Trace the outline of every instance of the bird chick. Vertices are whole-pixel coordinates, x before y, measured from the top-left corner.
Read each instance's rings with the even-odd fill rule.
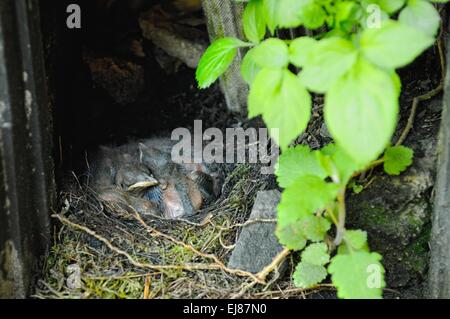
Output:
[[[99,195],[101,200],[113,206],[129,212],[133,210],[143,214],[161,215],[170,219],[175,219],[192,215],[209,203],[218,195],[218,183],[214,176],[205,165],[192,163],[176,163],[171,160],[171,149],[175,142],[167,138],[153,138],[140,143],[130,143],[114,148],[102,146],[95,156],[90,170],[91,180],[89,184]]]
[[[115,184],[123,189],[128,191],[133,192],[139,191],[153,186],[158,185],[158,181],[152,176],[148,168],[135,159],[129,154],[121,154],[121,161],[118,166],[119,167],[116,174],[115,179]]]
[[[141,153],[141,162],[145,165],[152,171],[155,177],[161,184],[161,189],[156,191],[159,193],[160,205],[165,217],[175,219],[184,216],[192,216],[202,205],[202,197],[200,192],[196,187],[195,182],[189,179],[182,171],[181,166],[172,162],[170,155],[154,147],[143,144],[139,144],[139,148]],[[148,198],[158,197],[153,189],[149,191]]]
[[[214,189],[214,182],[213,177],[201,170],[201,165],[181,165],[173,162],[170,153],[163,149],[168,147],[157,140],[153,140],[144,144],[139,144],[141,162],[148,167],[160,184],[160,188],[153,188],[148,190],[147,199],[156,198],[164,214],[168,218],[179,218],[183,216],[192,216],[200,209],[214,198],[215,194]],[[167,139],[167,143],[170,145],[171,141]]]
[[[128,192],[122,190],[118,188],[103,189],[98,195],[99,199],[106,203],[115,211],[122,211],[126,212],[130,214],[138,213],[142,215],[150,215],[159,216],[160,212],[156,204],[152,202],[142,198],[132,195]]]
[[[105,189],[117,186],[128,191],[132,191],[140,188],[153,186],[158,184],[158,181],[152,176],[150,171],[147,167],[140,163],[137,157],[132,155],[128,150],[122,147],[114,148],[103,146],[93,155],[93,159],[89,168],[89,174],[91,178],[90,184],[94,190],[98,190]]]
[[[126,152],[125,148],[112,148],[103,146],[94,154],[92,163],[89,170],[91,180],[88,182],[91,187],[98,195],[99,199],[116,208],[132,213],[133,210],[143,214],[160,214],[156,204],[142,198],[147,188],[158,185],[158,181],[152,176],[148,168],[139,162],[138,159],[131,154]]]

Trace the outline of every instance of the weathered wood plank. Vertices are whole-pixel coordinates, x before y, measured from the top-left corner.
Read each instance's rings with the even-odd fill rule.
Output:
[[[450,67],[448,64],[444,88],[443,110],[438,149],[438,160],[437,177],[435,187],[435,195],[432,222],[431,247],[431,257],[429,273],[429,289],[428,293],[430,298],[450,298]],[[447,49],[450,48],[450,39],[447,39]],[[447,61],[450,61],[450,51],[447,54]]]
[[[39,9],[37,0],[0,0],[0,298],[21,298],[28,294],[33,271],[39,262],[40,257],[46,253],[50,235],[49,228],[49,212],[54,200],[53,163],[51,153],[51,139],[50,112],[48,108],[39,23]]]

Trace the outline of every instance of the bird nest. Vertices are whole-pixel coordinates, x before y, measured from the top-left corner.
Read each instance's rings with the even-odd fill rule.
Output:
[[[303,290],[292,288],[289,273],[279,279],[275,268],[262,277],[240,270],[228,268],[226,264],[235,242],[250,213],[257,192],[272,186],[271,178],[262,178],[257,167],[243,163],[231,170],[226,179],[219,199],[190,220],[168,220],[155,216],[141,216],[101,203],[94,192],[74,180],[71,189],[63,194],[63,207],[59,213],[52,215],[55,221],[54,242],[44,266],[43,276],[39,280],[34,294],[34,298],[142,298],[146,299],[163,298],[226,298],[239,297],[252,298],[297,297],[305,296],[317,289]]]

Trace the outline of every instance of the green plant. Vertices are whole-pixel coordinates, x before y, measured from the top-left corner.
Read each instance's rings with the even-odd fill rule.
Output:
[[[378,164],[384,164],[385,173],[398,175],[412,163],[413,151],[403,146],[389,146],[397,124],[401,81],[395,70],[408,64],[433,44],[440,25],[440,17],[432,2],[445,4],[448,0],[250,0],[246,6],[243,18],[244,33],[249,42],[231,38],[219,39],[211,44],[199,63],[196,76],[200,87],[205,88],[215,81],[230,65],[239,48],[249,47],[241,66],[242,77],[250,86],[248,101],[248,117],[262,116],[268,127],[279,131],[274,138],[282,150],[276,170],[279,185],[284,189],[278,209],[277,235],[281,243],[291,250],[303,250],[302,257],[294,274],[294,282],[297,286],[307,288],[318,284],[330,274],[333,284],[338,288],[338,296],[344,298],[381,298],[384,285],[384,271],[379,254],[369,251],[366,232],[359,230],[346,230],[345,225],[345,196],[347,187],[362,191],[349,183],[357,173]],[[288,147],[306,128],[310,118],[312,102],[311,93],[325,95],[324,118],[335,143],[313,152],[306,146]],[[314,36],[285,40],[273,37],[277,28],[295,28],[301,26],[316,31]],[[267,30],[272,37],[266,38]]]

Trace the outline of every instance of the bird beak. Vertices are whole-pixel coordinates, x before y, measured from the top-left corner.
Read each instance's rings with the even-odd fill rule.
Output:
[[[155,178],[151,177],[147,180],[138,182],[128,187],[128,191],[132,191],[141,190],[158,185],[160,183]]]

